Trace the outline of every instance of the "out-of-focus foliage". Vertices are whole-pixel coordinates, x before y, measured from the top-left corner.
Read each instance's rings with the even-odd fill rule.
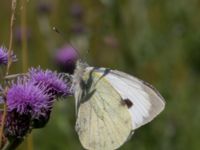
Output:
[[[200,23],[200,2],[197,0],[123,0],[79,0],[75,1],[71,0],[66,1],[64,0],[28,0],[27,4],[28,52],[29,66],[36,66],[40,65],[43,68],[57,69],[54,64],[54,54],[58,48],[63,46],[66,42],[71,41],[85,55],[88,49],[87,60],[91,65],[108,67],[124,71],[134,75],[153,84],[161,93],[166,100],[166,108],[163,113],[152,122],[136,131],[131,140],[126,143],[121,149],[128,150],[200,150],[200,129],[199,125],[200,121]],[[49,124],[43,129],[34,131],[34,150],[75,150],[82,149],[74,128],[75,121],[74,98],[70,98],[56,102]],[[0,6],[0,43],[8,46],[9,37],[10,1],[3,1]],[[12,66],[12,72],[16,73],[22,70],[20,35],[17,30],[20,25],[20,4],[18,3],[16,15],[14,46],[13,48],[18,55],[19,62]],[[51,30],[52,26],[56,26],[62,34],[61,36]]]

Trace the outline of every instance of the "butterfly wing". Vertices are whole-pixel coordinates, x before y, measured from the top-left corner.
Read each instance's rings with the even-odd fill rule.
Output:
[[[79,136],[79,138],[84,148],[88,149],[97,150],[109,150],[116,149],[122,145],[127,139],[131,133],[132,130],[131,117],[127,106],[122,104],[122,98],[119,94],[108,81],[101,72],[97,72],[95,69],[87,70],[83,76],[78,89],[76,87],[75,95],[76,101],[79,103],[77,107],[77,113],[76,130]]]
[[[131,115],[132,123],[132,130],[136,129],[152,120],[163,110],[165,106],[165,102],[163,98],[155,88],[151,85],[146,82],[122,72],[114,70],[110,70],[103,68],[99,68],[95,70],[99,72],[104,75],[106,71],[107,72],[105,76],[105,77],[109,82],[116,90],[120,95],[127,105],[129,105],[129,109],[128,109]],[[89,70],[93,69],[91,67],[87,69]]]

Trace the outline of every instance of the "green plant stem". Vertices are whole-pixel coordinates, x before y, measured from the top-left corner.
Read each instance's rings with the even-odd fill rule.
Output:
[[[22,39],[22,44],[21,42],[22,46],[22,68],[23,72],[27,71],[28,65],[28,59],[27,54],[28,56],[27,49],[27,25],[26,8],[27,10],[26,5],[26,0],[21,0],[22,9],[21,10],[21,23]]]
[[[9,42],[8,57],[8,62],[7,64],[5,76],[9,74],[9,72],[12,62],[11,55],[12,51],[10,50],[12,50],[13,38],[13,29],[15,17],[15,13],[17,2],[17,0],[12,0],[11,7],[11,13],[10,28],[10,38]],[[2,145],[3,128],[4,129],[6,115],[7,109],[6,103],[4,103],[4,111],[2,117],[2,121],[0,129],[0,148]],[[7,93],[8,87],[6,87],[5,90],[5,96]]]

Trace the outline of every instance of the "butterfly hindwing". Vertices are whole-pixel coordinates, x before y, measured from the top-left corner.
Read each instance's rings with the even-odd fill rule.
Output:
[[[118,92],[113,87],[104,76],[104,74],[98,72],[95,69],[87,70],[82,78],[83,82],[80,86],[80,90],[79,93],[76,93],[76,100],[80,102],[77,113],[76,129],[80,140],[85,149],[92,149],[107,150],[116,149],[122,145],[127,139],[131,133],[132,127],[131,120],[131,116],[128,110],[127,105],[122,105],[122,98]]]

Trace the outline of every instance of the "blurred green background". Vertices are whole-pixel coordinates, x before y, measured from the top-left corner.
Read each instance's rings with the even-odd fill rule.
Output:
[[[81,51],[88,51],[87,60],[91,66],[102,66],[120,70],[136,76],[154,85],[161,93],[166,100],[166,109],[152,122],[136,131],[131,140],[126,143],[121,149],[126,150],[199,150],[200,148],[200,86],[200,1],[196,0],[115,0],[55,0],[27,0],[27,7],[28,64],[28,66],[38,66],[58,70],[54,63],[53,57],[57,49],[61,47],[67,42],[71,41]],[[76,150],[83,149],[81,146],[74,128],[75,121],[74,98],[70,98],[56,102],[51,118],[47,126],[43,129],[33,131],[34,143],[34,150]],[[3,0],[0,6],[0,44],[8,47],[9,39],[9,29],[11,0],[7,1]],[[17,53],[19,61],[12,65],[12,73],[17,73],[22,71],[22,56],[20,40],[20,17],[23,7],[18,0],[17,7],[14,34],[14,42],[13,49]],[[61,36],[51,30],[53,26],[57,27],[63,35]],[[26,149],[25,143],[20,149]]]

